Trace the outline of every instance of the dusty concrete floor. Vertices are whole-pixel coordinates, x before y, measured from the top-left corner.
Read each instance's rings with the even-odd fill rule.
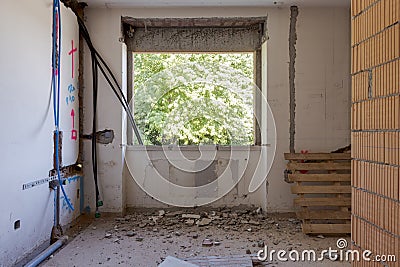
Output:
[[[296,250],[313,249],[319,252],[330,247],[336,250],[336,242],[339,237],[309,236],[302,234],[300,222],[293,218],[293,214],[273,214],[263,215],[254,210],[238,209],[201,210],[196,209],[172,211],[166,210],[133,210],[123,218],[108,216],[97,219],[85,229],[78,233],[74,232],[79,226],[74,228],[72,235],[76,235],[67,245],[48,260],[41,266],[127,266],[148,267],[157,266],[166,256],[170,255],[181,259],[199,256],[221,256],[255,254],[260,250],[263,244],[267,245],[269,250]],[[265,263],[265,266],[350,266],[350,263],[326,260],[316,263],[306,262],[280,262],[276,261]],[[194,219],[182,218],[189,213],[194,214]],[[203,243],[207,238],[213,246],[204,246]],[[196,223],[205,224],[204,226],[195,225]],[[345,237],[349,243],[349,236]],[[201,218],[197,219],[199,214]]]

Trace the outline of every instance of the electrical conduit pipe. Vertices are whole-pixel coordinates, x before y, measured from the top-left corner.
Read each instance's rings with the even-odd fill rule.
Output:
[[[24,266],[25,267],[36,267],[48,257],[61,247],[63,245],[67,242],[68,238],[68,236],[64,236],[50,246],[36,257]]]

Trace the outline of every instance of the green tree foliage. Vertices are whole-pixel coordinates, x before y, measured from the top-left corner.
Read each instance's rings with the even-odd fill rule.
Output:
[[[167,144],[186,145],[211,144],[232,145],[253,144],[253,55],[249,53],[235,53],[233,54],[134,54],[134,111],[136,120],[146,144],[163,145]]]

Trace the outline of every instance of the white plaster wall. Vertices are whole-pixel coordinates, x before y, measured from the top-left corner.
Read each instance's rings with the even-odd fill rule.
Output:
[[[0,31],[2,35],[0,46],[0,121],[2,127],[0,134],[0,165],[2,170],[0,192],[0,266],[10,266],[30,252],[36,247],[49,239],[53,224],[54,194],[48,187],[48,183],[30,189],[22,190],[23,184],[48,177],[49,172],[53,167],[53,135],[54,127],[51,88],[51,50],[52,0],[24,1],[4,0],[0,12]],[[71,126],[70,108],[75,106],[76,112],[75,119],[78,120],[79,115],[77,110],[78,102],[67,107],[64,100],[67,95],[67,88],[70,83],[76,84],[76,80],[71,79],[69,58],[67,54],[71,46],[71,37],[75,39],[78,46],[78,33],[74,15],[63,7],[62,12],[62,19],[64,43],[62,73],[61,130],[65,132],[63,141],[65,149],[63,152],[64,164],[70,164],[75,162],[78,154],[78,140],[71,142],[66,139],[71,133]],[[79,180],[68,183],[65,187],[75,208],[75,213],[66,209],[62,201],[61,222],[64,226],[80,214],[76,192],[79,187]],[[14,231],[14,224],[15,220],[20,220],[22,226]],[[78,56],[75,62],[78,66]],[[77,99],[77,90],[74,95]]]
[[[326,151],[349,144],[349,123],[350,97],[349,74],[350,46],[349,48],[350,20],[348,8],[300,8],[297,33],[296,92],[297,104],[296,115],[296,149],[307,149],[312,152]],[[290,11],[288,7],[278,8],[253,8],[215,7],[213,8],[144,8],[128,9],[90,8],[86,10],[87,24],[95,45],[116,74],[121,83],[125,78],[123,71],[122,56],[124,45],[119,42],[121,25],[121,16],[144,17],[199,17],[230,16],[268,16],[268,24],[269,38],[267,52],[267,94],[269,103],[275,116],[277,131],[277,146],[276,157],[268,178],[267,208],[271,211],[293,211],[293,197],[290,191],[290,185],[283,181],[283,173],[286,164],[282,154],[289,151],[289,115],[288,46]],[[115,131],[116,137],[113,143],[108,145],[99,145],[99,153],[100,163],[99,170],[102,196],[105,204],[103,211],[122,212],[126,205],[148,207],[162,205],[149,197],[130,179],[125,180],[126,169],[123,162],[123,150],[120,146],[123,139],[121,120],[122,109],[110,90],[103,81],[100,85],[99,102],[99,129],[110,128]],[[85,56],[85,132],[90,132],[91,104],[91,81],[89,56]],[[94,208],[93,182],[89,178],[85,184],[85,192],[92,191],[86,195],[86,203]],[[255,203],[265,203],[265,194],[256,193],[248,196]],[[90,163],[90,142],[85,145],[85,162]],[[85,164],[85,176],[92,177],[89,165]],[[236,202],[230,197],[220,200],[224,203]]]
[[[300,9],[300,19],[298,23],[298,44],[297,49],[298,53],[296,67],[296,151],[309,150],[309,152],[328,152],[350,144],[349,130],[350,126],[350,78],[348,74],[350,70],[349,27],[350,17],[347,9],[329,9],[324,12],[317,8]]]

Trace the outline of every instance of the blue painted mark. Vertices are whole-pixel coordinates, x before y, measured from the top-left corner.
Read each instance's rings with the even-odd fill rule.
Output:
[[[81,188],[84,188],[82,187],[83,181],[83,177],[79,175],[75,175],[75,176],[63,179],[64,180],[69,184],[73,182],[81,181],[80,186],[81,184]],[[64,196],[61,196],[60,199],[62,202],[62,209],[69,210],[70,212],[70,210],[68,206],[67,202]],[[83,206],[82,201],[83,197],[82,193],[84,192],[82,191],[81,190],[80,197],[80,201],[81,201],[80,205]],[[71,203],[71,199],[69,198],[68,199]]]
[[[68,182],[69,183],[77,181],[83,177],[76,175],[78,176],[72,176],[74,177],[67,178]]]
[[[62,200],[62,209],[68,210],[70,211],[69,207],[66,200],[64,196],[62,196],[61,195],[60,200]],[[68,198],[69,202],[71,202],[71,200],[72,199]]]
[[[70,95],[66,97],[66,103],[68,106],[70,102],[72,104],[75,100],[75,96],[71,95]]]
[[[69,94],[66,98],[66,104],[69,105],[69,104],[74,102],[75,100],[75,96],[71,94],[73,94],[73,93],[76,89],[71,83],[68,87],[68,90]]]
[[[76,90],[74,86],[71,84],[68,86],[68,90],[70,94],[71,93],[75,91]]]

